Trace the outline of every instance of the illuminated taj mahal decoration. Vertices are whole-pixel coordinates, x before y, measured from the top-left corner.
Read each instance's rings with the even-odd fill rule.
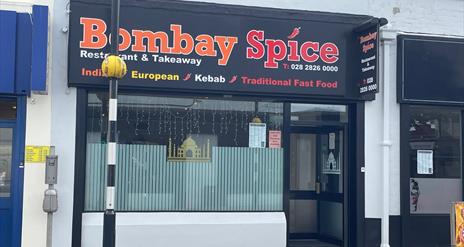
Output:
[[[207,162],[211,161],[210,142],[209,138],[207,141],[207,144],[202,146],[203,147],[199,148],[194,139],[189,135],[183,142],[180,147],[178,147],[172,143],[172,139],[169,137],[168,152],[168,156],[167,160],[169,161],[202,162]]]

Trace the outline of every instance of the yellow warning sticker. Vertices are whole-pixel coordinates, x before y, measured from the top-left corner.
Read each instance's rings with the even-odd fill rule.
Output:
[[[48,146],[31,146],[27,145],[25,151],[25,162],[28,163],[43,163],[46,161],[46,157],[49,153],[50,151],[50,147]]]

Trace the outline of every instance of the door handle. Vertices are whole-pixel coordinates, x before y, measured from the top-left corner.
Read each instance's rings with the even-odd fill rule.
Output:
[[[320,194],[320,188],[321,190],[320,186],[321,186],[320,182],[316,182],[315,186],[316,184],[315,189],[316,187],[316,194]]]

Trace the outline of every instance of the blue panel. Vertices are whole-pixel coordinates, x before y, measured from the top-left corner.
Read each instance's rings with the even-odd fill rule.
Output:
[[[31,69],[32,67],[31,76],[31,90],[36,91],[42,91],[46,90],[46,81],[47,59],[47,52],[48,30],[48,6],[41,6],[33,5],[32,24],[32,60]]]
[[[0,246],[11,246],[11,229],[10,227],[11,223],[11,219],[10,215],[9,210],[6,210],[0,209],[0,223],[1,221],[0,228],[0,240],[2,245]]]
[[[31,78],[31,61],[32,39],[32,21],[29,14],[25,13],[17,13],[17,25],[16,42],[17,46],[16,55],[16,62],[15,85],[16,85],[15,90],[17,94],[21,94],[30,93]]]
[[[16,22],[16,13],[11,11],[0,11],[0,76],[0,93],[14,93],[15,56]]]

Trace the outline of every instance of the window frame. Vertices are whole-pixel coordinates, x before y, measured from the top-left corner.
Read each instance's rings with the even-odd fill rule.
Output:
[[[285,154],[283,138],[286,136],[284,127],[286,123],[285,114],[285,102],[282,98],[268,97],[262,97],[242,95],[223,95],[222,97],[218,95],[204,95],[194,94],[172,93],[159,93],[145,92],[126,90],[121,90],[118,94],[131,95],[138,95],[138,94],[156,97],[188,98],[197,97],[203,97],[212,100],[224,100],[229,101],[233,100],[238,101],[247,101],[279,103],[282,104],[282,125],[280,129],[282,132],[282,188],[282,204],[279,210],[136,210],[124,211],[118,210],[118,212],[129,213],[133,213],[137,212],[142,213],[157,213],[161,212],[168,213],[240,213],[255,213],[284,212],[285,206],[284,198],[285,190]],[[79,185],[82,191],[78,192],[82,202],[79,202],[81,207],[82,213],[97,213],[102,211],[85,210],[85,190],[86,178],[85,180],[86,168],[87,140],[87,112],[88,96],[93,93],[100,92],[106,93],[106,91],[93,89],[82,90],[81,94],[83,94],[78,101],[78,109],[82,112],[78,113],[78,118],[81,125],[85,126],[85,128],[77,128],[78,132],[80,129],[80,142],[84,147],[79,149],[80,155],[76,155],[76,166],[80,166],[80,173],[79,177],[75,176],[81,183]],[[77,162],[77,156],[83,156],[83,159]],[[78,146],[76,142],[76,154],[78,154]]]
[[[463,158],[464,150],[464,106],[454,105],[421,104],[400,104],[400,128],[399,132],[400,144],[399,150],[400,154],[400,195],[401,229],[401,244],[404,246],[409,246],[413,244],[415,237],[420,233],[414,233],[418,231],[421,231],[421,235],[431,235],[428,233],[423,233],[420,229],[414,229],[412,220],[416,219],[425,224],[425,220],[428,224],[435,225],[436,227],[440,226],[445,222],[449,222],[449,214],[410,214],[410,180],[411,174],[410,153],[411,149],[409,143],[409,132],[411,116],[411,108],[418,107],[432,107],[436,109],[452,109],[460,112],[460,127],[461,125],[460,137],[461,177],[461,190],[462,198],[464,198],[464,156]]]

